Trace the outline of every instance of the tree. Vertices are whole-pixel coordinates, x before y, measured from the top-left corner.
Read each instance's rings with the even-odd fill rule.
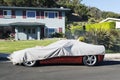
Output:
[[[99,19],[101,18],[102,13],[98,8],[94,7],[92,7],[88,8],[88,11],[89,9],[88,14],[90,18]]]
[[[53,7],[58,6],[56,4],[56,0],[1,0],[0,3],[3,7],[4,5],[9,6],[20,6],[33,7]]]
[[[104,19],[109,17],[116,18],[120,18],[120,14],[119,14],[112,12],[107,12],[103,11],[102,14],[102,18],[104,18]]]
[[[4,0],[0,0],[0,6],[4,5]]]

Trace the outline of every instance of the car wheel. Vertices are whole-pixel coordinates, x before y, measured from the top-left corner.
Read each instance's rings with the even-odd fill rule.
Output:
[[[88,55],[83,57],[83,61],[84,65],[91,66],[93,66],[97,64],[97,56],[93,55]]]
[[[23,64],[25,66],[31,67],[36,65],[36,61],[25,61],[24,59]]]

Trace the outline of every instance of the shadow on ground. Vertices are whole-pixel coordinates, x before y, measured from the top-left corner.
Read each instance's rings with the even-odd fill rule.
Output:
[[[120,61],[108,60],[106,60],[102,62],[97,66],[107,66],[116,65],[120,65]]]
[[[4,61],[2,60],[8,60],[8,58],[7,58],[9,55],[10,54],[0,53],[0,60]]]
[[[106,60],[96,65],[95,67],[104,66],[109,66],[116,65],[120,65],[120,61],[108,60]],[[51,66],[84,66],[86,65],[80,64],[44,64],[46,65],[42,64],[38,64],[35,66],[33,67],[38,67]],[[94,66],[93,65],[93,67],[94,67]]]

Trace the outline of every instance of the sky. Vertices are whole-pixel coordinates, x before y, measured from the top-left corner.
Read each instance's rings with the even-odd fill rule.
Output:
[[[94,7],[95,7],[103,11],[111,11],[116,13],[120,13],[120,0],[84,0],[81,2],[87,6]]]

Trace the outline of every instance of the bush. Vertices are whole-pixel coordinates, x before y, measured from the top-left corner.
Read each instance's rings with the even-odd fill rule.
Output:
[[[120,52],[120,44],[114,44],[114,46],[109,49],[113,50],[115,52]]]
[[[98,31],[94,30],[88,31],[86,34],[86,42],[92,43],[95,44],[103,45],[107,48],[105,49],[109,49],[113,47],[114,47],[114,46],[116,43],[116,41],[118,45],[119,43],[119,42],[117,38],[118,37],[119,39],[119,35],[117,34],[119,34],[117,30],[113,29],[115,30],[107,30],[109,31],[103,30],[96,30]]]
[[[85,42],[85,37],[82,36],[78,38],[79,41],[84,42]]]
[[[51,37],[63,38],[64,36],[64,34],[63,33],[59,33],[55,32],[56,33],[51,34]]]
[[[73,34],[77,31],[75,30],[79,31],[77,30],[82,31],[83,29],[83,27],[78,25],[74,26],[70,26],[72,27],[70,29]]]
[[[86,27],[86,31],[89,31],[93,29],[96,30],[102,29],[103,30],[108,30],[115,29],[115,22],[104,22],[102,23],[91,24],[87,24]]]

